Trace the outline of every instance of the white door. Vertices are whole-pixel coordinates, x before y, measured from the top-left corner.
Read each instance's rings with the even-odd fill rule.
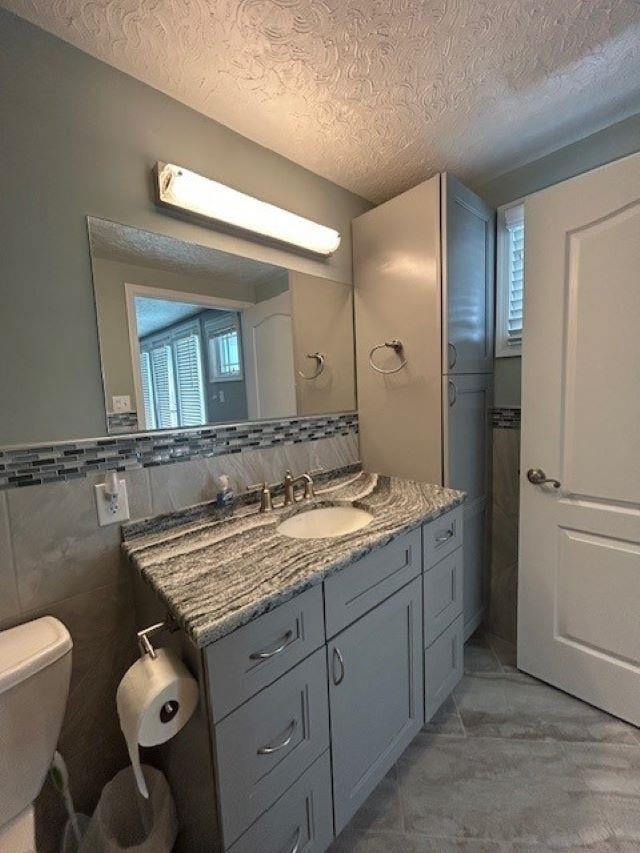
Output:
[[[293,353],[293,341],[290,292],[286,291],[243,311],[242,317],[243,342],[245,353],[245,374],[249,420],[293,416],[297,413]]]
[[[532,196],[525,204],[525,328],[523,358],[523,417],[521,477],[518,667],[626,720],[640,725],[640,155],[634,155]],[[528,469],[539,469],[561,484],[534,484],[527,478]]]

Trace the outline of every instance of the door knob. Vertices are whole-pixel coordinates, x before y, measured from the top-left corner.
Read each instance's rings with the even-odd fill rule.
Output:
[[[535,485],[542,485],[550,482],[554,488],[559,489],[561,485],[559,481],[553,478],[548,478],[543,470],[538,468],[532,468],[527,471],[527,478],[529,482]]]

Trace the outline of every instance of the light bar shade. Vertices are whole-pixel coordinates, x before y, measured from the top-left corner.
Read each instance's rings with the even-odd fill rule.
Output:
[[[340,232],[245,194],[232,188],[176,165],[159,162],[155,166],[156,200],[161,205],[197,216],[225,226],[256,234],[265,239],[296,247],[313,254],[328,257],[338,249],[341,239]]]

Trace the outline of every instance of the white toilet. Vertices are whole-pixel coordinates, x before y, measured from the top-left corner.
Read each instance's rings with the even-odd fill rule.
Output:
[[[68,629],[54,617],[46,616],[0,632],[0,853],[22,853],[35,850],[35,836],[33,802],[41,790],[56,747],[65,710],[70,682],[72,641]]]

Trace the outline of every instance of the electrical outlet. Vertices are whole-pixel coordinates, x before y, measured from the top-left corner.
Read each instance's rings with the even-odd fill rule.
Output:
[[[119,413],[127,413],[131,412],[131,399],[129,395],[116,395],[112,397],[112,410],[114,414]]]
[[[95,485],[95,491],[98,520],[100,526],[106,526],[112,524],[129,520],[130,516],[127,491],[126,480],[118,480],[119,487],[117,498],[112,501],[107,498],[105,492],[105,483]]]

